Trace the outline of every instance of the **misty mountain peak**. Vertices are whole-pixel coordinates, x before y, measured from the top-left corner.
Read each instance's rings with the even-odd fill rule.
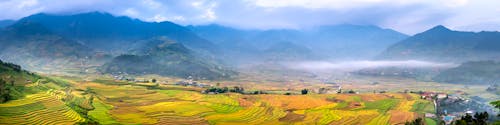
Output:
[[[451,30],[446,27],[442,25],[438,25],[426,31],[427,32],[449,32],[453,30]]]

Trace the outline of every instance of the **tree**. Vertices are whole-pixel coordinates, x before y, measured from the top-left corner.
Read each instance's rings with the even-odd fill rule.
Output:
[[[157,80],[153,78],[151,81],[154,83],[158,82],[157,81]]]
[[[498,100],[496,101],[490,102],[490,104],[494,106],[496,108],[500,109],[500,100]]]
[[[232,90],[229,91],[231,92],[240,93],[244,93],[244,89],[242,87],[234,86]]]
[[[418,118],[410,122],[406,122],[405,125],[424,125],[423,119],[422,118]]]
[[[308,90],[307,89],[303,89],[301,92],[302,95],[308,94]]]
[[[229,88],[227,87],[223,87],[222,92],[219,93],[224,93],[229,92]]]
[[[355,91],[351,90],[349,90],[348,93],[352,94],[357,93]]]
[[[10,90],[12,87],[11,85],[7,84],[7,82],[2,79],[0,79],[0,103],[6,102],[10,100],[11,100]]]
[[[467,116],[462,116],[461,119],[460,119],[455,122],[456,124],[457,125],[487,125],[488,117],[489,119],[489,114],[486,112],[476,112],[474,115],[474,117],[468,114],[465,115]]]
[[[500,110],[500,100],[498,100],[496,101],[490,102],[490,104],[494,106],[496,108]],[[500,117],[500,114],[496,115]]]

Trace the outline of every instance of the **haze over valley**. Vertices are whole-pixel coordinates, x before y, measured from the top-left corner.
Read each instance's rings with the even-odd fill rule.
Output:
[[[0,8],[15,5],[22,9],[11,8],[19,15],[0,14],[0,124],[336,124],[416,124],[420,125],[447,124],[499,124],[498,109],[500,97],[500,29],[487,22],[475,22],[468,19],[484,15],[461,12],[490,2],[419,2],[415,1],[341,2],[334,0],[321,2],[291,1],[194,1],[190,3],[149,0],[141,2],[129,1],[123,3],[114,1],[81,3],[63,2],[59,4],[48,5],[46,0],[22,0],[25,4],[9,0],[0,3]],[[498,23],[497,17],[486,16],[491,21]],[[450,10],[435,12],[439,7]],[[113,9],[109,9],[111,3],[118,4]],[[385,8],[379,5],[393,3]],[[74,6],[77,10],[63,6]],[[493,9],[485,5],[484,10]],[[150,18],[151,13],[158,13]],[[346,7],[333,6],[338,4]]]

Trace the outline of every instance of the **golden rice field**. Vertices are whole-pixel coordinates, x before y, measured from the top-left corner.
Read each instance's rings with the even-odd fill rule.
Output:
[[[71,100],[82,108],[88,110],[85,117],[74,109],[69,108],[66,103],[68,96],[63,90],[51,90],[47,92],[30,95],[23,99],[0,104],[0,124],[75,124],[89,121],[93,121],[102,124],[159,124],[163,125],[174,124],[200,125],[209,124],[225,125],[252,124],[258,125],[267,124],[271,125],[288,124],[305,125],[316,124],[349,125],[356,124],[363,125],[367,124],[374,125],[394,124],[403,123],[421,116],[426,112],[431,112],[432,104],[420,99],[415,95],[400,93],[374,94],[325,94],[291,95],[266,94],[256,95],[247,95],[235,93],[215,94],[204,94],[193,89],[186,89],[181,86],[158,89],[149,89],[143,86],[129,85],[113,85],[96,82],[71,82],[73,90],[69,96],[78,98]],[[83,90],[92,92],[84,94]],[[89,100],[90,95],[95,98]]]
[[[37,94],[29,95],[25,98],[20,100],[11,101],[7,103],[0,104],[0,124],[55,124],[66,124],[70,125],[85,121],[85,119],[78,113],[68,107],[56,96],[52,94],[48,93],[41,93]]]

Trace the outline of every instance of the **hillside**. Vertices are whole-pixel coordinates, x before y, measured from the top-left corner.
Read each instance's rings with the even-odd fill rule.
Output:
[[[0,31],[0,59],[18,64],[30,70],[37,71],[41,71],[54,72],[76,68],[79,68],[82,59],[93,56],[93,50],[70,39],[56,34],[46,28],[42,25],[38,23],[26,21],[19,21],[5,28]]]
[[[0,103],[3,103],[10,100],[14,100],[19,99],[24,97],[25,93],[23,92],[24,90],[24,85],[33,82],[31,81],[36,81],[42,77],[39,76],[29,72],[22,69],[21,66],[11,63],[4,62],[0,59]]]
[[[0,124],[79,124],[89,124],[92,120],[87,117],[87,112],[95,108],[91,106],[93,98],[93,95],[88,95],[84,94],[77,96],[71,95],[72,89],[70,84],[64,80],[42,76],[30,72],[22,69],[21,66],[15,64],[3,62],[0,59]]]
[[[0,20],[0,28],[3,28],[12,24],[16,22],[13,20]]]
[[[494,59],[500,59],[500,32],[469,32],[453,31],[443,26],[436,26],[436,27],[415,35],[399,42],[391,46],[378,56],[378,59],[395,60],[417,60],[440,61],[464,62],[467,61],[476,61]]]
[[[200,37],[183,27],[174,23],[166,21],[164,22],[147,22],[123,16],[118,17],[107,13],[99,12],[91,12],[89,13],[85,13],[70,15],[64,15],[46,14],[42,13],[29,16],[21,19],[20,21],[36,22],[46,27],[50,30],[65,37],[71,38],[91,48],[93,48],[99,51],[105,51],[116,55],[125,52],[128,47],[129,49],[133,42],[140,40],[158,36],[166,36],[185,45],[190,48],[196,51],[216,53],[217,47],[210,42]]]
[[[115,74],[120,72],[123,73],[138,75],[157,74],[167,76],[173,76],[185,78],[191,76],[197,79],[219,79],[228,78],[236,73],[227,69],[216,62],[207,58],[200,57],[180,43],[175,42],[165,37],[157,37],[140,43],[149,43],[146,45],[155,45],[148,48],[142,48],[132,49],[132,53],[136,55],[121,55],[115,58],[110,62],[105,64],[101,68],[103,72]]]
[[[433,78],[433,80],[441,82],[453,83],[470,84],[493,84],[497,83],[500,79],[500,62],[490,61],[477,61],[475,62],[466,62],[455,68],[448,69],[442,72]]]
[[[313,53],[309,48],[302,46],[289,42],[278,42],[280,43],[276,43],[265,50],[263,52],[264,59],[267,61],[293,61],[310,60],[319,59],[319,57],[313,54]]]

